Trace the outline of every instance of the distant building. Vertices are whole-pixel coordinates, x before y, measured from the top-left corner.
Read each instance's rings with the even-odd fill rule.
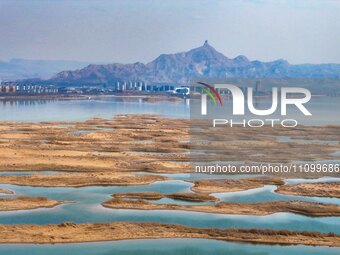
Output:
[[[2,92],[4,93],[8,93],[10,89],[11,88],[7,85],[3,85],[5,86],[2,86]]]
[[[178,87],[174,89],[172,93],[177,96],[185,97],[189,97],[190,93],[190,87]]]
[[[256,81],[255,88],[255,92],[258,92],[262,90],[261,83],[260,81]]]

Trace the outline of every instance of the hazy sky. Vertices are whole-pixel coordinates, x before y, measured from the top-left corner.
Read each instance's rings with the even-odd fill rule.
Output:
[[[267,61],[283,58],[292,63],[340,63],[340,1],[334,0],[192,0],[123,0],[119,1],[53,0],[0,0],[0,60],[7,60],[13,58],[42,59],[62,59],[101,62],[149,62],[162,53],[173,53],[188,50],[202,45],[205,39],[219,51],[231,58],[240,55],[245,55],[252,60],[257,59]]]

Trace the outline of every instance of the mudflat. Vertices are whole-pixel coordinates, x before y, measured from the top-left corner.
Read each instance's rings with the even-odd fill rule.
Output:
[[[308,183],[288,184],[280,186],[276,189],[276,192],[283,194],[301,196],[306,196],[325,197],[329,197],[340,198],[340,182],[320,182],[316,183]]]
[[[260,178],[252,178],[230,179],[207,179],[195,181],[194,186],[190,189],[195,192],[207,193],[230,192],[241,191],[249,189],[259,188],[265,185],[284,185],[284,180],[280,178],[270,177],[262,177]]]
[[[250,164],[262,162],[285,163],[298,161],[335,160],[339,158],[335,152],[340,151],[340,137],[339,126],[313,127],[301,127],[294,129],[264,127],[260,130],[239,127],[231,128],[201,129],[191,129],[191,122],[186,119],[174,119],[151,115],[117,115],[112,119],[104,119],[96,118],[81,122],[46,122],[36,123],[0,122],[0,171],[36,171],[36,174],[14,175],[0,175],[0,184],[24,185],[38,187],[68,187],[144,185],[159,181],[172,180],[159,173],[191,173],[191,163],[202,162],[210,162],[226,159],[232,162],[241,161],[245,164]],[[277,201],[257,203],[231,203],[219,202],[211,193],[239,191],[263,187],[265,185],[276,185],[279,193],[294,195],[335,197],[339,197],[339,183],[309,183],[286,185],[281,176],[227,179],[227,174],[225,179],[204,179],[195,181],[183,180],[192,183],[191,192],[164,194],[155,192],[127,193],[115,194],[112,200],[103,203],[104,207],[120,209],[161,210],[178,210],[209,213],[255,215],[265,215],[281,212],[288,212],[311,216],[339,216],[339,205],[297,201]],[[52,243],[85,242],[145,238],[203,238],[232,241],[274,244],[294,244],[340,246],[340,236],[333,233],[303,232],[280,230],[254,229],[202,229],[169,224],[147,223],[110,222],[106,223],[64,223],[57,225],[0,225],[0,243]],[[52,207],[66,202],[39,198],[1,198],[0,207],[4,210],[17,210]],[[204,202],[207,204],[195,205],[167,204],[154,203],[144,200],[155,200],[165,198],[193,202]],[[293,177],[311,178],[330,174],[317,173],[309,175],[294,173]],[[58,172],[53,174],[38,173],[46,170]],[[286,142],[279,141],[278,136],[288,137]],[[1,189],[2,194],[12,194],[10,190]],[[207,137],[207,141],[202,141],[201,137]],[[196,151],[190,156],[190,150]]]
[[[115,198],[101,204],[105,207],[116,209],[126,209],[149,210],[176,210],[198,212],[221,214],[255,215],[268,215],[280,212],[288,212],[310,216],[340,216],[340,206],[333,204],[318,203],[301,201],[274,201],[270,202],[248,203],[222,202],[211,205],[188,205],[168,204],[154,203],[143,200],[137,200],[119,199]]]
[[[1,198],[0,199],[0,211],[5,211],[24,210],[42,208],[51,208],[58,205],[66,203],[70,203],[67,201],[61,201],[53,200],[43,197],[25,197],[19,196],[21,197]]]
[[[5,189],[1,189],[0,187],[0,193],[3,194],[14,194],[14,192],[10,190]]]
[[[130,115],[118,115],[111,119],[104,119],[96,118],[81,122],[51,122],[29,123],[0,121],[0,171],[43,171],[50,168],[55,171],[116,172],[131,172],[140,171],[158,173],[179,173],[190,172],[190,162],[202,161],[209,162],[222,159],[232,161],[264,162],[283,163],[298,161],[333,160],[339,159],[334,153],[340,150],[340,143],[323,143],[323,141],[340,141],[340,135],[338,126],[312,127],[302,126],[296,129],[264,127],[259,130],[240,127],[228,128],[217,128],[211,132],[210,128],[195,130],[189,120],[166,118],[154,115],[134,114]],[[315,142],[315,146],[308,146],[302,141],[320,140],[320,143]],[[291,139],[287,142],[280,142],[276,136],[284,136]],[[195,150],[195,154],[189,155],[190,149]],[[206,137],[208,141],[201,141],[202,137]]]
[[[141,199],[154,200],[158,200],[164,198],[171,198],[175,200],[179,200],[193,202],[213,202],[219,200],[215,197],[211,196],[207,194],[199,193],[193,193],[185,192],[168,194],[164,194],[157,192],[131,192],[127,193],[117,193],[112,196],[116,199],[126,198],[131,199]]]
[[[340,247],[340,236],[333,233],[327,233],[299,231],[278,230],[264,229],[224,229],[202,228],[195,228],[172,224],[148,223],[114,222],[105,222],[103,223],[86,223],[82,224],[68,223],[63,223],[56,225],[32,225],[28,224],[14,225],[0,225],[0,243],[35,243],[39,244],[54,243],[69,243],[84,242],[105,241],[131,239],[175,238],[202,238],[228,241],[247,242],[253,243],[272,244],[294,245],[301,244],[306,245],[331,246]]]
[[[142,185],[149,184],[156,181],[163,181],[168,179],[167,177],[156,175],[145,175],[125,173],[95,172],[84,172],[82,173],[64,173],[47,175],[43,174],[23,175],[6,175],[0,176],[0,183],[11,184],[25,186],[52,187],[71,187],[98,186],[119,186],[138,185]]]

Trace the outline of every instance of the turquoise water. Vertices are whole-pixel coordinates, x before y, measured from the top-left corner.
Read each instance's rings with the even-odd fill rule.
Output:
[[[308,183],[325,182],[339,182],[340,180],[340,178],[334,177],[329,177],[325,176],[317,179],[288,179],[284,181],[288,184],[304,183]]]
[[[51,199],[75,201],[75,203],[58,206],[54,208],[39,209],[26,211],[0,212],[0,224],[12,224],[23,223],[46,224],[59,223],[64,221],[83,222],[130,221],[139,222],[146,222],[151,221],[155,222],[184,224],[188,226],[199,227],[230,228],[228,227],[243,228],[265,228],[303,230],[340,233],[340,221],[335,217],[318,217],[314,218],[290,213],[278,213],[266,216],[235,215],[212,214],[195,212],[179,211],[155,210],[151,211],[145,210],[128,210],[104,208],[99,204],[110,199],[112,194],[119,192],[133,192],[152,191],[164,193],[186,192],[190,191],[191,183],[186,182],[179,180],[171,180],[169,181],[156,182],[149,185],[118,187],[105,187],[99,186],[76,188],[49,188],[9,185],[0,185],[1,188],[9,189],[15,191],[17,195],[38,196],[43,195]],[[273,192],[274,186],[267,186],[261,190],[251,190],[230,195],[221,193],[216,195],[223,201],[247,202],[294,199],[311,200],[314,198],[304,197],[297,197],[281,195]],[[331,198],[315,198],[318,202],[329,202]],[[172,203],[177,202],[171,199],[163,199],[162,202]],[[333,199],[332,202],[339,204],[339,199]]]
[[[83,222],[96,222],[117,221],[177,223],[195,227],[234,228],[266,228],[300,230],[340,233],[340,224],[339,217],[309,217],[287,213],[281,213],[265,216],[235,215],[227,215],[174,211],[115,210],[102,207],[100,203],[110,199],[112,194],[119,192],[133,192],[154,191],[164,193],[188,192],[193,184],[183,181],[211,178],[226,178],[225,174],[220,176],[199,174],[172,174],[167,176],[178,180],[158,182],[149,185],[120,187],[103,187],[99,186],[76,188],[49,188],[9,185],[0,185],[0,188],[9,189],[15,191],[16,195],[37,196],[45,196],[52,199],[75,201],[72,203],[50,208],[24,211],[0,212],[0,224],[8,224],[25,223],[40,224],[59,223],[64,221]],[[156,240],[129,240],[125,241],[51,245],[0,245],[0,254],[62,254],[94,254],[98,255],[119,254],[196,254],[239,254],[243,255],[286,254],[340,254],[340,248],[298,246],[256,245],[241,243],[224,242],[212,240],[184,239],[160,239]],[[148,103],[136,98],[109,98],[111,99],[91,100],[47,101],[42,100],[34,101],[24,101],[0,102],[0,120],[39,122],[40,121],[83,121],[94,117],[111,118],[116,114],[157,114],[168,117],[188,118],[190,112],[189,101]],[[246,202],[256,202],[278,200],[302,200],[340,204],[339,199],[288,196],[274,193],[275,186],[266,186],[262,188],[241,192],[215,194],[223,201]],[[313,98],[308,107],[315,117],[308,119],[306,123],[315,125],[334,124],[340,124],[340,118],[334,118],[334,114],[340,107],[340,100],[336,98]],[[194,204],[198,203],[183,202],[166,198],[158,201],[163,203]],[[28,175],[36,172],[20,172],[22,173],[4,172],[0,174],[5,175]],[[252,176],[228,176],[228,178],[236,178],[253,177]],[[53,170],[38,173],[49,174],[56,174]],[[306,180],[288,180],[289,183],[302,182]],[[84,130],[76,134],[84,134],[92,130]],[[324,179],[316,181],[330,181]]]
[[[164,176],[170,178],[181,180],[188,180],[193,181],[205,179],[223,179],[227,178],[230,179],[249,178],[260,177],[264,175],[248,174],[235,174],[231,175],[221,174],[213,174],[193,173],[183,173],[163,174],[156,173],[142,172],[134,172],[137,174],[144,174],[159,175]]]
[[[276,190],[276,186],[272,185],[266,185],[265,187],[259,188],[243,191],[223,193],[219,193],[211,194],[217,197],[222,201],[229,202],[242,202],[246,203],[255,202],[260,202],[280,200],[298,200],[314,202],[331,203],[340,205],[340,199],[338,198],[318,197],[298,196],[286,195],[274,192]]]
[[[339,248],[326,247],[294,246],[281,246],[255,245],[243,243],[226,242],[222,241],[198,239],[156,239],[154,240],[146,239],[140,240],[131,240],[111,242],[82,243],[76,244],[36,245],[0,245],[0,254],[8,254],[25,255],[29,254],[40,255],[67,255],[71,254],[94,255],[174,255],[172,254],[181,255],[257,255],[282,255],[286,254],[311,255],[336,255],[340,252]]]

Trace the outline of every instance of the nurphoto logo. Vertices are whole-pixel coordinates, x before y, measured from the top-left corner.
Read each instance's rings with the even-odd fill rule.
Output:
[[[245,116],[245,101],[247,105],[250,113],[257,116],[268,116],[278,111],[278,107],[280,103],[280,110],[279,114],[282,116],[287,116],[287,105],[294,105],[304,116],[312,116],[312,113],[303,105],[310,101],[311,97],[311,93],[308,89],[297,87],[283,87],[281,88],[273,87],[271,93],[272,101],[270,108],[266,109],[256,109],[254,102],[254,95],[252,87],[246,87],[247,95],[246,97],[241,88],[232,84],[216,84],[212,85],[201,82],[197,82],[204,87],[200,90],[202,91],[201,98],[201,115],[208,115],[207,105],[208,105],[207,101],[208,95],[216,106],[217,105],[216,98],[219,102],[220,107],[223,107],[223,102],[221,96],[217,90],[228,90],[232,97],[232,112],[233,116]],[[280,123],[284,127],[294,127],[298,125],[297,119],[276,119],[272,118],[260,119],[250,119],[248,120],[244,119],[240,122],[233,121],[233,119],[223,119],[213,118],[213,127],[220,125],[230,125],[230,127],[237,125],[241,125],[251,127],[261,127],[268,123],[273,127],[276,123]],[[289,97],[288,95],[294,95],[293,97]]]

